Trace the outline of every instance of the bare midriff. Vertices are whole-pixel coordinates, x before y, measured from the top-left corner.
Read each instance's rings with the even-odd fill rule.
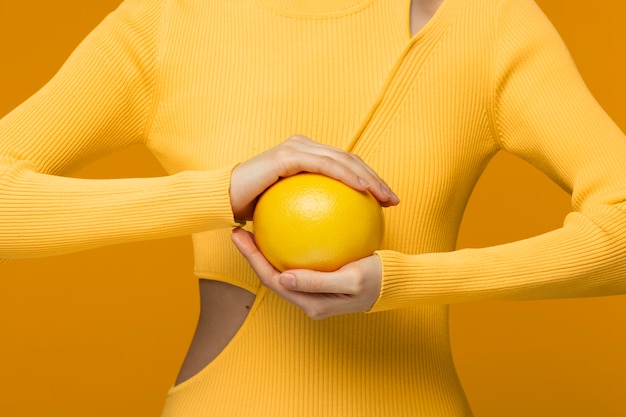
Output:
[[[224,349],[240,328],[245,320],[255,299],[255,295],[244,289],[226,283],[203,279],[199,279],[200,297],[200,315],[194,336],[176,381],[177,385],[196,374],[215,358]]]

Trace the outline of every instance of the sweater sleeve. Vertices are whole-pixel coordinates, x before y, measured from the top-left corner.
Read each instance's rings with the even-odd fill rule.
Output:
[[[234,225],[228,193],[231,166],[212,172],[184,172],[157,178],[97,180],[70,178],[65,174],[105,154],[132,144],[143,142],[148,129],[154,98],[153,90],[157,71],[159,33],[165,0],[126,0],[113,12],[79,45],[56,75],[38,92],[0,120],[0,259],[55,255],[114,243],[179,235]]]
[[[623,133],[601,108],[587,89],[558,33],[532,0],[507,0],[501,3],[498,56],[495,68],[492,120],[500,146],[528,161],[540,169],[572,195],[573,211],[566,217],[562,228],[528,239],[491,247],[465,249],[444,253],[410,255],[389,251],[379,251],[383,266],[383,281],[380,296],[371,311],[379,311],[409,306],[419,302],[448,303],[489,299],[519,300],[611,295],[626,293],[626,140]]]

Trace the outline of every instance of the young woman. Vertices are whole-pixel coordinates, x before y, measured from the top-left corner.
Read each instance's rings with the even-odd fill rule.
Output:
[[[482,300],[514,300],[620,294],[626,291],[626,142],[623,134],[588,93],[557,33],[532,0],[347,0],[321,1],[263,0],[219,1],[127,0],[85,40],[51,83],[0,122],[0,259],[50,255],[115,243],[194,233],[195,272],[201,281],[202,314],[186,360],[165,404],[164,416],[471,416],[451,358],[447,321],[448,303]],[[280,177],[303,171],[321,172],[371,193],[387,207],[384,249],[333,272],[275,271],[256,249],[252,236],[237,225],[250,219],[256,197]],[[503,148],[534,164],[572,195],[573,209],[562,228],[531,239],[483,249],[454,250],[459,224],[471,190],[491,157]],[[147,145],[170,175],[161,178],[94,181],[62,177],[72,168],[134,142]]]

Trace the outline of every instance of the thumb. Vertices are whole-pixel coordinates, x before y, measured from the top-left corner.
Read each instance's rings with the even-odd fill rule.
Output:
[[[358,289],[354,282],[358,282],[358,277],[350,275],[341,270],[333,272],[322,272],[310,270],[292,270],[283,272],[279,277],[279,283],[287,289],[294,291],[313,293],[342,294],[354,294]]]

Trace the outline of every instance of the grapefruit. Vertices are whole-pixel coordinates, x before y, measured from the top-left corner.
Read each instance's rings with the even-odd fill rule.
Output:
[[[280,180],[262,194],[257,202],[253,216],[253,230],[257,246],[263,254],[276,269],[283,271],[289,269],[311,269],[321,271],[333,271],[348,263],[370,255],[381,246],[384,233],[384,220],[381,206],[369,192],[359,192],[337,180],[319,174],[303,173]]]

